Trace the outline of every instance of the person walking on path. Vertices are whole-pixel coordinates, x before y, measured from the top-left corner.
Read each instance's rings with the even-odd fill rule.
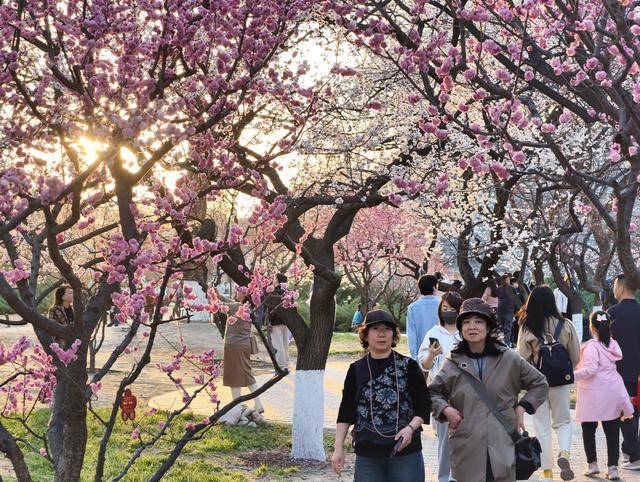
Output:
[[[561,480],[572,480],[574,476],[569,460],[571,445],[570,385],[550,386],[547,399],[538,409],[533,418],[535,433],[542,447],[541,457],[544,481],[552,480],[553,455],[552,448],[552,427],[556,434],[559,448],[557,463],[561,470]],[[532,365],[537,366],[542,340],[546,343],[553,338],[561,318],[557,308],[553,292],[548,286],[537,286],[530,294],[519,319],[520,328],[517,346],[518,353]],[[557,341],[566,348],[573,367],[577,367],[580,357],[580,344],[575,330],[570,320],[564,320]]]
[[[515,312],[520,309],[522,303],[518,297],[515,289],[511,283],[511,276],[508,274],[504,274],[500,285],[497,289],[498,299],[498,303],[496,311],[500,327],[504,335],[504,342],[509,347],[513,346],[513,342],[512,337]]]
[[[547,398],[548,386],[544,376],[515,352],[509,349],[495,337],[496,321],[493,312],[488,304],[479,298],[471,298],[463,302],[457,320],[457,327],[463,339],[448,355],[434,379],[429,385],[434,418],[449,422],[449,445],[451,456],[452,478],[462,482],[515,482],[515,451],[514,442],[502,425],[491,413],[489,408],[479,396],[467,376],[476,379],[507,420],[521,432],[524,428],[524,413],[534,413],[536,409]],[[520,391],[527,391],[520,399]]]
[[[354,331],[358,330],[359,327],[364,319],[362,311],[362,305],[363,304],[359,303],[356,311],[355,311],[352,319],[351,328]]]
[[[68,286],[64,285],[57,288],[54,293],[54,303],[48,311],[48,317],[61,325],[72,325],[74,321],[74,313],[72,305],[73,299],[73,289]],[[61,348],[66,349],[68,344],[65,340],[56,337],[54,340]]]
[[[276,360],[281,369],[289,368],[290,357],[289,359],[289,331],[283,315],[284,309],[281,305],[287,282],[287,277],[281,273],[276,274],[277,285],[273,292],[267,296],[265,303],[269,309],[268,324],[268,328],[272,345],[275,351]]]
[[[343,469],[345,460],[344,443],[350,425],[354,425],[352,435],[356,456],[354,482],[394,482],[423,481],[425,477],[421,438],[422,424],[429,421],[430,403],[425,380],[416,362],[412,359],[402,355],[393,350],[400,338],[398,326],[390,314],[382,310],[375,310],[367,313],[359,332],[361,344],[368,351],[365,356],[350,365],[344,383],[343,393],[337,420],[335,448],[331,461],[333,469],[339,476]]]
[[[418,281],[418,287],[421,297],[417,300],[409,305],[407,313],[407,339],[411,357],[415,360],[417,360],[419,348],[423,341],[426,333],[434,326],[438,323],[438,307],[440,299],[434,293],[438,282],[435,276],[431,275],[422,275]]]
[[[432,382],[443,362],[450,352],[461,339],[456,325],[456,321],[462,302],[461,296],[456,292],[451,291],[444,294],[440,302],[438,309],[439,323],[428,331],[420,348],[418,356],[418,363],[423,372],[428,373],[428,382]],[[434,427],[438,440],[438,482],[449,482],[454,480],[451,473],[448,426],[447,422],[434,420]]]
[[[511,275],[511,280],[512,284],[521,303],[519,304],[523,305],[526,301],[526,299],[530,293],[530,289],[524,281],[520,284],[520,277],[521,271],[514,271]]]
[[[605,311],[593,312],[590,319],[590,328],[594,338],[584,343],[581,348],[580,361],[575,371],[575,378],[577,386],[577,397],[575,418],[577,422],[581,423],[583,440],[588,466],[584,474],[590,476],[600,473],[597,462],[595,433],[599,422],[601,422],[606,438],[608,459],[607,464],[608,468],[606,476],[610,480],[618,480],[619,442],[620,417],[632,417],[634,410],[622,379],[617,371],[616,363],[622,359],[622,352],[617,342],[610,337],[610,317]]]
[[[487,284],[482,296],[482,300],[486,302],[494,312],[497,310],[499,301],[498,294],[498,284],[492,274],[491,277]]]
[[[614,295],[618,302],[607,311],[613,320],[611,327],[612,336],[620,346],[623,357],[617,364],[617,368],[624,382],[627,391],[630,396],[636,396],[638,392],[638,378],[640,374],[640,305],[635,298],[636,290],[624,275],[618,275],[615,280],[613,287]],[[621,465],[622,469],[640,470],[640,453],[638,427],[639,410],[636,406],[633,418],[621,422],[621,429],[623,437],[622,450],[624,459],[628,458],[628,462]]]
[[[218,293],[218,297],[229,307],[228,317],[225,330],[224,341],[223,366],[223,385],[231,388],[233,400],[241,396],[241,388],[247,386],[252,393],[258,389],[255,378],[252,372],[250,362],[251,350],[252,322],[237,318],[233,323],[231,319],[235,315],[242,305],[243,295],[237,291],[235,303]],[[264,407],[258,395],[254,399],[254,408],[259,413],[264,413]]]

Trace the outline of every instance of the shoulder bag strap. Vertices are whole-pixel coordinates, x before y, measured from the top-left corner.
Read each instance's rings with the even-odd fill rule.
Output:
[[[479,381],[472,375],[459,367],[458,367],[476,393],[489,409],[493,415],[500,423],[511,438],[517,444],[522,437],[515,428],[506,421],[495,404],[488,396],[486,392],[482,387]]]
[[[561,333],[564,323],[564,318],[560,318],[556,327],[554,334],[554,341],[558,341],[558,339]]]

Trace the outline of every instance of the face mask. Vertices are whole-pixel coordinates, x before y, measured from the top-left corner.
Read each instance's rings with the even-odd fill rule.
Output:
[[[458,313],[453,311],[443,311],[445,312],[441,312],[441,318],[444,323],[450,325],[455,324],[457,319]]]

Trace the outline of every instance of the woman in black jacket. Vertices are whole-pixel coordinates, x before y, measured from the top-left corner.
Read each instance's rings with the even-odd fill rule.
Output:
[[[393,350],[399,340],[400,333],[397,324],[389,314],[381,310],[373,310],[367,314],[360,330],[360,340],[368,354],[350,365],[344,384],[343,395],[337,419],[335,449],[332,459],[332,467],[338,475],[344,467],[344,442],[350,425],[355,425],[352,433],[356,457],[354,482],[399,482],[424,480],[424,467],[420,435],[422,423],[428,423],[430,408],[429,396],[424,378],[416,362],[412,359],[402,355]]]

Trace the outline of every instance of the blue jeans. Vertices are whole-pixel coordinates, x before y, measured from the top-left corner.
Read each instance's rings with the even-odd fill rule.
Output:
[[[391,458],[385,457],[368,457],[356,456],[354,482],[423,482],[425,478],[424,463],[421,451],[405,455]]]

